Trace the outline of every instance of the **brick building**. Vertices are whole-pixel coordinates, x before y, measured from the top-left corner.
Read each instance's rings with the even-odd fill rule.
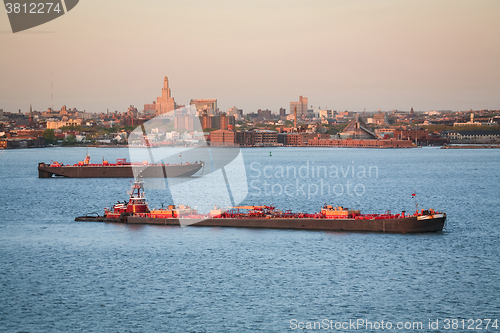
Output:
[[[152,104],[144,104],[144,109],[143,111],[147,113],[151,112],[155,112],[157,108],[156,103],[156,101],[153,101]]]
[[[239,131],[235,132],[235,143],[241,146],[253,146],[253,139],[252,132],[250,131]]]
[[[128,116],[122,117],[121,122],[123,126],[138,126],[143,124],[146,120],[143,118],[138,118],[130,116],[126,115]]]
[[[210,128],[219,129],[225,129],[227,130],[230,126],[234,127],[235,123],[235,117],[233,116],[229,116],[224,113],[222,113],[218,115],[208,115],[206,113],[199,117],[202,129]]]
[[[417,142],[428,142],[429,140],[429,134],[427,129],[416,129],[404,130],[396,129],[393,133],[394,138],[398,139],[399,140],[410,140],[414,142],[417,140]]]
[[[72,120],[62,121],[47,121],[46,125],[47,127],[47,129],[59,129],[60,127],[71,126],[81,126],[83,123],[82,119],[70,119]]]
[[[367,148],[412,148],[413,146],[411,140],[398,140],[393,138],[389,139],[354,139],[350,138],[344,139],[326,139],[314,138],[308,142],[309,146],[337,147],[344,147]]]
[[[387,124],[387,115],[385,112],[381,113],[380,112],[376,114],[374,114],[373,119],[373,123],[377,125]]]
[[[272,118],[272,114],[271,110],[265,109],[267,110],[263,110],[259,109],[257,113],[258,113],[258,119],[261,120],[268,120]]]
[[[272,146],[277,145],[277,132],[273,131],[265,130],[261,130],[259,131],[255,131],[252,133],[253,137],[253,145],[256,146]]]
[[[235,132],[233,131],[225,130],[221,129],[221,130],[212,131],[210,135],[210,145],[213,146],[234,146],[235,144]]]
[[[276,146],[278,143],[277,137],[278,133],[274,131],[264,130],[259,130],[257,131],[239,131],[235,132],[235,144],[242,146]]]
[[[300,133],[280,133],[278,136],[278,143],[282,144],[285,146],[306,146],[309,141],[319,136],[321,140],[322,139],[330,139],[330,134],[326,134],[308,133],[302,132]]]

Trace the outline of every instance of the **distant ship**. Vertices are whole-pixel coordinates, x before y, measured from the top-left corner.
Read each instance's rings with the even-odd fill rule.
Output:
[[[174,164],[156,163],[153,164],[146,161],[142,163],[135,163],[127,162],[125,158],[117,159],[115,164],[104,161],[100,164],[91,164],[89,154],[84,160],[72,165],[65,165],[59,162],[53,162],[49,164],[42,162],[38,165],[39,178],[49,178],[53,176],[72,178],[134,178],[134,173],[144,178],[166,178],[189,177],[193,175],[202,169],[205,163],[201,161],[197,161],[193,163]]]
[[[132,190],[128,192],[130,196],[128,202],[119,202],[110,209],[105,208],[104,216],[97,215],[76,217],[74,221],[91,222],[112,222],[132,224],[147,224],[180,226],[185,225],[211,227],[269,228],[278,229],[293,229],[343,231],[360,231],[394,233],[417,233],[442,231],[446,220],[446,214],[432,209],[417,211],[413,214],[400,213],[394,214],[387,210],[385,214],[361,214],[359,210],[352,210],[339,206],[325,205],[319,213],[311,214],[277,210],[271,206],[243,206],[233,207],[224,210],[215,208],[208,214],[200,213],[195,209],[182,205],[171,205],[166,208],[158,209],[149,209],[144,195],[143,184],[140,180],[136,180],[132,186]]]

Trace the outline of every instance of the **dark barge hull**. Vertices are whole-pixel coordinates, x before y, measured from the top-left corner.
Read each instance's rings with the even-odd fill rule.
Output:
[[[194,224],[190,224],[190,220],[184,220],[182,224],[185,225],[203,227],[228,227],[251,228],[287,229],[308,230],[312,230],[374,232],[397,233],[417,233],[442,231],[446,220],[446,213],[441,217],[421,219],[414,216],[404,218],[390,219],[326,219],[284,218],[241,218],[237,219],[227,218],[215,218],[203,220]],[[114,222],[121,222],[131,224],[169,225],[178,226],[182,225],[178,219],[171,219],[128,216],[121,221],[115,219]],[[75,221],[85,221],[80,218],[76,218]]]
[[[199,163],[176,165],[151,165],[139,166],[123,165],[103,166],[99,165],[95,166],[68,166],[52,167],[43,163],[39,163],[38,169],[39,173],[39,178],[50,178],[52,175],[70,178],[134,178],[134,167],[138,175],[140,171],[143,178],[163,178],[190,177],[201,169],[203,164]]]

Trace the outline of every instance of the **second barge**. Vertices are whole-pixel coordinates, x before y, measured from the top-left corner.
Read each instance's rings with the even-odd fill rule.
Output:
[[[72,178],[134,178],[134,173],[144,178],[166,178],[189,177],[201,170],[205,163],[201,162],[176,164],[169,164],[157,163],[153,164],[145,162],[143,163],[135,163],[127,162],[126,159],[117,159],[115,164],[104,161],[100,164],[91,164],[89,154],[85,160],[72,165],[65,165],[59,162],[53,162],[49,164],[42,162],[38,165],[39,178],[50,178],[53,176]]]

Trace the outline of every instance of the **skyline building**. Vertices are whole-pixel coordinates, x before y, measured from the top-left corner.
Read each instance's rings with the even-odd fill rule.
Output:
[[[174,126],[175,130],[186,131],[198,131],[202,129],[201,126],[200,121],[201,120],[196,117],[188,114],[184,114],[180,115],[175,115],[174,118]]]
[[[176,108],[175,100],[174,99],[171,95],[171,90],[169,87],[169,83],[168,78],[166,75],[164,78],[164,83],[162,91],[162,95],[161,97],[157,97],[156,104],[156,116],[175,110]]]
[[[290,102],[290,113],[295,112],[295,107],[297,111],[297,116],[299,119],[302,115],[307,116],[308,114],[308,99],[307,97],[299,96],[299,101],[297,102]]]
[[[156,106],[156,101],[153,101],[152,104],[144,104],[144,108],[143,110],[145,114],[150,115],[154,115],[156,112],[157,107]]]
[[[208,115],[215,115],[217,112],[217,99],[191,99],[190,104],[190,105],[194,105],[196,109],[199,116],[200,116],[205,113]]]
[[[322,110],[320,108],[319,112],[319,116],[320,118],[323,117],[329,119],[327,118],[331,118],[333,117],[333,113],[332,110],[326,110],[328,109]]]
[[[373,123],[377,125],[386,124],[388,123],[387,114],[386,112],[381,112],[379,108],[379,113],[373,115]]]
[[[264,110],[259,109],[258,112],[258,119],[263,120],[268,120],[272,118],[272,114],[271,110],[268,109]]]
[[[243,110],[241,109],[236,108],[236,106],[234,106],[228,110],[227,115],[230,116],[234,116],[235,118],[235,120],[241,120],[243,117]]]

